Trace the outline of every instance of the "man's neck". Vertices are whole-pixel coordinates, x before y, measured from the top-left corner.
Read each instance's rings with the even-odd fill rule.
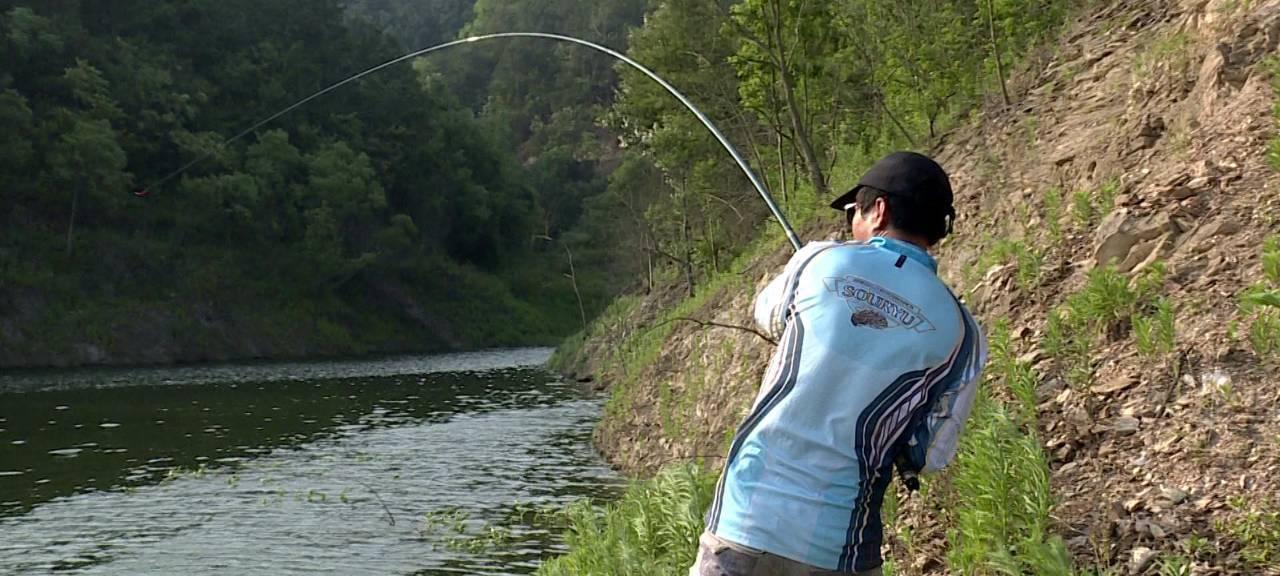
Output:
[[[929,244],[925,239],[917,235],[904,233],[897,230],[889,229],[880,234],[881,236],[895,240],[908,243],[926,252],[929,252]]]

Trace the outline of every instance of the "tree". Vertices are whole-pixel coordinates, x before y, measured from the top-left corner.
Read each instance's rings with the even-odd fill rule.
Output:
[[[130,178],[124,171],[127,161],[124,151],[119,146],[115,133],[107,121],[66,113],[69,129],[60,136],[48,155],[49,178],[63,190],[69,190],[70,206],[66,240],[66,254],[71,255],[73,247],[74,235],[81,197],[88,194],[100,211],[118,205],[125,198]]]

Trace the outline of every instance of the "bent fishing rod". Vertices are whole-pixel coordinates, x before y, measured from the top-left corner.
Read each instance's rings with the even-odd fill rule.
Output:
[[[750,167],[745,159],[708,117],[671,84],[646,67],[626,55],[604,46],[574,37],[558,34],[534,32],[508,32],[472,36],[414,51],[365,70],[322,89],[255,123],[219,145],[137,192],[135,196],[148,197],[152,190],[183,174],[191,168],[212,156],[217,151],[247,136],[267,124],[297,109],[322,96],[365,77],[397,64],[441,50],[482,41],[507,38],[534,38],[565,42],[589,48],[612,57],[629,65],[660,85],[696,116],[730,155],[749,180],[782,228],[787,238],[797,251],[802,247],[801,241],[762,181]]]

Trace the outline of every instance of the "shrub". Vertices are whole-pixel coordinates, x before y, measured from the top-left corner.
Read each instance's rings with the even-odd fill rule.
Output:
[[[685,465],[667,468],[651,480],[631,486],[621,500],[600,509],[585,501],[572,505],[562,513],[567,525],[566,538],[570,553],[543,563],[536,574],[546,576],[604,574],[622,576],[684,575],[694,559],[703,527],[703,515],[711,503],[716,477],[700,467]]]

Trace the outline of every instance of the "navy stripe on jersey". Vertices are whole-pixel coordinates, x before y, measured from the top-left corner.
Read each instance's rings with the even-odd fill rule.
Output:
[[[718,526],[726,482],[730,469],[745,441],[760,422],[771,410],[779,404],[794,387],[797,379],[804,335],[804,325],[797,317],[787,328],[788,335],[782,351],[786,360],[778,372],[778,379],[768,393],[757,405],[741,426],[732,444],[707,517],[707,529],[713,533]]]
[[[851,513],[850,527],[846,536],[846,544],[838,564],[837,570],[847,570],[846,566],[851,565],[856,554],[854,543],[854,535],[862,511],[871,507],[872,487],[881,471],[871,463],[869,434],[864,433],[870,421],[881,418],[893,399],[902,395],[904,389],[924,380],[928,371],[920,370],[903,374],[884,390],[859,417],[857,425],[858,434],[856,454],[859,462],[859,492]]]
[[[881,533],[879,513],[874,514],[891,479],[892,450],[920,407],[926,405],[928,397],[937,397],[935,391],[954,379],[963,377],[968,371],[976,350],[977,334],[965,320],[963,338],[947,361],[923,374],[919,371],[905,374],[884,390],[858,419],[856,444],[861,476],[861,488],[853,509],[845,547],[837,569],[849,571],[861,571],[873,569],[880,564],[880,542],[870,542],[869,536]]]

